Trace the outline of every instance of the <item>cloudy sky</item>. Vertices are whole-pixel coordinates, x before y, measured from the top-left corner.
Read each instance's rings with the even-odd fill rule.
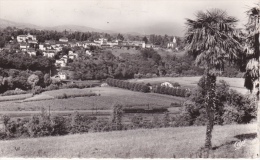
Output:
[[[246,23],[246,18],[245,11],[250,7],[254,6],[260,0],[69,0],[0,0],[0,18],[17,22],[29,23],[41,26],[74,25],[78,25],[107,30],[111,30],[119,32],[136,32],[145,34],[156,33],[156,34],[183,35],[185,28],[185,18],[195,18],[194,14],[199,10],[204,10],[214,8],[219,8],[227,11],[229,15],[234,16],[240,20],[238,26],[241,27]]]

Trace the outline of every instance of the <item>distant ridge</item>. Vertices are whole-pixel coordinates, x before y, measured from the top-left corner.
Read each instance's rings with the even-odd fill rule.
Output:
[[[8,27],[8,26],[22,29],[26,28],[44,30],[53,30],[58,31],[60,32],[65,30],[70,31],[89,32],[97,32],[104,33],[115,34],[119,33],[124,34],[136,35],[140,36],[152,34],[160,35],[164,36],[166,34],[162,34],[162,32],[167,33],[172,33],[168,35],[176,35],[175,33],[178,28],[176,24],[172,24],[168,25],[165,23],[154,24],[147,26],[137,27],[133,29],[138,31],[139,32],[131,31],[130,31],[126,29],[122,29],[121,32],[120,32],[117,30],[104,30],[96,28],[88,27],[89,26],[73,25],[69,24],[65,25],[61,25],[50,27],[38,26],[33,24],[27,23],[14,22],[9,20],[1,19],[0,17],[0,29],[3,28],[1,29]]]
[[[0,18],[0,28],[5,28],[9,26],[10,27],[14,27],[22,29],[25,28],[38,29],[42,29],[44,28],[36,25],[35,25],[27,23],[19,23],[3,19]]]
[[[60,32],[65,30],[70,31],[90,32],[96,32],[113,33],[118,33],[114,31],[98,29],[84,26],[74,25],[62,25],[51,27],[44,27],[31,24],[27,23],[20,23],[7,20],[3,19],[0,18],[0,28],[5,28],[9,26],[10,27],[15,27],[21,29],[27,28],[34,29],[49,30],[53,30],[60,31]]]

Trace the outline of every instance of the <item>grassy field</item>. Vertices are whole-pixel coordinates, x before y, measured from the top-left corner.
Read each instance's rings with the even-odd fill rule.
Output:
[[[177,102],[178,103],[184,101],[184,98],[158,94],[152,93],[147,93],[135,92],[118,88],[110,87],[94,87],[96,88],[76,89],[64,89],[45,92],[41,94],[29,99],[34,101],[29,101],[25,100],[20,102],[14,101],[0,102],[0,111],[39,111],[43,107],[47,108],[50,106],[51,110],[59,111],[68,110],[90,110],[94,108],[101,110],[111,109],[115,103],[119,103],[137,105],[143,105],[150,104],[151,107],[157,107],[166,106],[170,107],[171,103]],[[53,99],[52,97],[66,93],[67,95],[75,93],[81,93],[83,94],[93,92],[101,95],[100,96],[84,97],[73,98],[65,99]],[[39,98],[37,101],[37,97]]]
[[[32,94],[19,94],[21,95],[16,95],[4,96],[0,96],[0,102],[9,101],[21,100],[32,97]]]
[[[172,82],[170,83],[178,82],[181,86],[192,87],[190,88],[196,87],[198,82],[201,77],[202,76],[197,76],[199,77],[162,77],[154,78],[136,79],[132,79],[128,81],[133,82],[142,82],[146,83],[155,84],[165,82]],[[248,93],[248,91],[244,86],[244,79],[242,78],[231,78],[223,77],[219,77],[218,76],[217,81],[221,80],[225,80],[228,84],[229,83],[232,89],[236,90],[241,93],[244,94]]]
[[[194,126],[192,127],[166,128],[145,130],[142,129],[138,130],[120,131],[97,133],[91,133],[76,135],[72,135],[56,137],[51,137],[0,141],[0,153],[1,157],[21,157],[26,158],[31,157],[64,158],[175,158],[199,158],[199,149],[204,146],[205,134],[205,126]],[[246,125],[237,125],[215,126],[212,140],[214,149],[210,155],[213,158],[256,158],[259,151],[258,141],[256,137],[257,128],[255,124],[248,124]],[[234,143],[243,140],[244,140],[244,145],[237,149],[234,147]]]

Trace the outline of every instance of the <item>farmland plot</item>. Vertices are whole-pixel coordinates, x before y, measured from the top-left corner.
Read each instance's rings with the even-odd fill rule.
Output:
[[[133,105],[145,105],[149,104],[155,107],[160,107],[164,106],[169,107],[173,103],[177,102],[178,103],[184,101],[184,98],[158,94],[152,93],[147,93],[135,92],[117,88],[109,87],[94,87],[96,88],[76,89],[65,89],[45,92],[39,95],[40,96],[44,94],[53,97],[64,93],[68,94],[72,94],[76,91],[83,94],[91,92],[98,94],[100,94],[100,96],[85,97],[81,97],[65,99],[52,99],[35,101],[13,102],[12,101],[8,102],[0,102],[0,111],[39,111],[43,107],[47,108],[49,105],[51,110],[61,111],[66,110],[91,110],[96,109],[101,110],[112,109],[112,107],[115,103],[119,103]]]

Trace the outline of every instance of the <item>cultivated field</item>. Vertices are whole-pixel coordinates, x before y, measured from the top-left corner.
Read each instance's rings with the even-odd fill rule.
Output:
[[[149,104],[151,108],[152,107],[160,107],[164,106],[169,107],[173,103],[177,102],[178,103],[184,101],[184,98],[158,94],[152,93],[147,93],[135,92],[118,88],[110,87],[93,87],[95,88],[75,89],[63,89],[51,91],[44,92],[41,94],[31,98],[21,101],[12,101],[0,102],[0,111],[40,111],[41,107],[49,108],[49,105],[52,111],[56,111],[90,110],[96,109],[101,110],[110,110],[115,103],[118,103],[134,105],[145,105]],[[85,94],[91,92],[97,94],[101,96],[82,97],[63,99],[55,99],[55,96],[59,96],[65,93],[68,95],[75,94]]]
[[[133,82],[142,82],[146,83],[155,84],[165,82],[172,82],[170,83],[178,82],[181,86],[192,87],[190,88],[196,87],[198,82],[201,77],[202,76],[198,76],[196,77],[162,77],[154,78],[136,79],[132,79],[128,81]],[[225,80],[230,85],[232,89],[236,90],[241,93],[244,94],[248,93],[248,91],[244,86],[244,79],[242,78],[231,78],[223,77],[219,77],[218,76],[217,81],[221,80]]]
[[[97,133],[92,133],[54,137],[23,139],[0,141],[0,153],[1,157],[21,157],[26,158],[30,157],[67,158],[133,158],[196,158],[201,157],[198,150],[204,145],[205,135],[205,126],[194,126],[190,127],[166,128],[155,129],[120,131]],[[256,137],[257,129],[256,124],[249,124],[245,125],[236,125],[214,126],[212,143],[214,148],[210,156],[216,158],[256,158],[259,151],[258,141]],[[234,143],[242,140],[244,140],[244,144],[239,148],[235,148]]]

